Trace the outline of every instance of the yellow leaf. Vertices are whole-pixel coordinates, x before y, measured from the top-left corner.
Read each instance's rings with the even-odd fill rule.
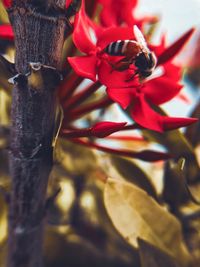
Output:
[[[108,213],[115,227],[127,241],[131,245],[134,247],[138,247],[137,239],[139,238],[143,239],[174,257],[184,266],[188,265],[190,258],[189,254],[183,240],[181,232],[181,226],[178,220],[161,206],[151,197],[146,192],[134,185],[130,183],[110,178],[107,181],[104,192],[104,202]]]
[[[11,102],[11,98],[9,94],[9,92],[5,91],[0,88],[0,125],[3,126],[10,126],[10,110]]]
[[[1,195],[0,196],[0,208],[1,212],[0,217],[0,247],[5,240],[6,240],[7,236],[7,212],[6,205]]]
[[[0,3],[0,22],[3,23],[9,23],[9,21],[7,13],[2,3],[2,0]]]

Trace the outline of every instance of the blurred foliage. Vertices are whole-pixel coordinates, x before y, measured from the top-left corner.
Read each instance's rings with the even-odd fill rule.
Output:
[[[193,146],[197,147],[200,143],[200,138],[198,133],[199,133],[200,126],[200,122],[198,120],[198,122],[193,125],[192,125],[188,127],[187,128],[186,132],[186,136],[191,142]],[[200,118],[200,105],[198,102],[197,104],[194,108],[191,114],[191,118],[192,117]]]
[[[150,178],[145,174],[139,166],[133,162],[132,162],[129,160],[113,156],[112,158],[112,162],[117,170],[123,177],[125,179],[136,185],[144,190],[151,196],[156,199],[158,199],[157,196],[155,189],[151,182]]]
[[[165,253],[161,250],[149,243],[141,239],[138,240],[139,246],[139,252],[141,260],[141,263],[142,267],[161,267],[159,266],[168,267],[178,267],[181,265],[178,265],[174,258],[169,255]]]

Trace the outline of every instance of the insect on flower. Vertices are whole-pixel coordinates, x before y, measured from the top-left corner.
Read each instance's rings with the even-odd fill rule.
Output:
[[[147,77],[150,76],[155,68],[157,60],[155,54],[149,50],[148,46],[142,33],[136,25],[134,27],[134,33],[136,40],[120,40],[113,42],[110,43],[104,50],[104,52],[112,56],[123,56],[125,57],[116,63],[112,65],[115,70],[122,71],[128,69],[131,64],[134,64],[137,69],[136,68],[135,74],[131,76],[130,81],[137,74],[139,74],[140,79],[142,80]]]

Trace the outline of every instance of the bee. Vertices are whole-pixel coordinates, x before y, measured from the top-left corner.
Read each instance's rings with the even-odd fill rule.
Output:
[[[133,27],[135,38],[137,40],[120,40],[113,42],[110,43],[104,50],[105,53],[112,56],[123,56],[124,58],[112,65],[116,70],[121,71],[128,69],[131,64],[135,64],[136,70],[134,74],[131,78],[132,79],[137,73],[141,79],[143,79],[150,76],[155,68],[157,61],[155,54],[151,51],[149,49],[142,33],[136,25]]]

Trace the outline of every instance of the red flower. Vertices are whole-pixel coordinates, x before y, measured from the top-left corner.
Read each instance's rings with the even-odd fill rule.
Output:
[[[148,79],[141,84],[137,77],[128,82],[135,71],[135,66],[131,63],[129,69],[124,71],[116,71],[113,67],[117,59],[118,61],[120,57],[110,56],[104,53],[104,48],[109,44],[117,40],[134,39],[134,36],[132,28],[121,28],[119,27],[106,29],[92,39],[91,30],[95,35],[95,30],[89,22],[89,18],[86,16],[83,4],[75,23],[75,28],[73,38],[75,44],[86,56],[81,57],[69,58],[70,63],[76,72],[80,75],[95,81],[97,74],[100,82],[107,86],[107,92],[110,98],[121,105],[125,109],[129,108],[131,115],[136,122],[143,127],[162,132],[164,130],[179,127],[181,123],[184,125],[193,122],[193,119],[170,118],[162,116],[156,112],[151,108],[151,104],[155,105],[159,105],[170,100],[179,93],[182,87],[179,83],[180,77],[180,68],[174,65],[170,62],[180,50],[192,34],[193,29],[189,31],[173,44],[169,47],[165,49],[165,40],[163,37],[160,46],[152,47],[157,55],[158,61],[158,65],[163,64],[163,73],[159,78]]]
[[[0,38],[3,39],[12,40],[14,39],[14,35],[11,25],[0,25]]]
[[[116,102],[124,109],[128,108],[131,115],[135,122],[144,127],[153,130],[161,132],[169,129],[181,127],[182,122],[184,127],[186,123],[191,123],[197,120],[194,119],[176,118],[171,118],[162,116],[156,112],[154,110],[151,106],[152,103],[154,106],[162,104],[170,100],[176,96],[180,91],[182,87],[178,82],[180,79],[180,68],[171,63],[165,64],[163,68],[162,75],[156,78],[149,79],[145,81],[141,84],[138,80],[134,79],[133,81],[127,82],[131,74],[129,70],[122,72],[117,71],[112,69],[109,63],[103,62],[99,67],[99,78],[107,87],[107,92],[109,96],[112,100]]]
[[[2,1],[5,7],[7,8],[11,7],[12,3],[12,0],[4,0]]]
[[[123,40],[128,39],[133,36],[133,32],[132,27],[128,28],[122,28],[118,27],[104,30],[99,28],[97,30],[94,25],[90,20],[85,13],[84,4],[83,0],[81,8],[78,14],[75,19],[74,25],[73,40],[77,48],[86,55],[81,57],[68,57],[68,61],[74,69],[78,75],[88,78],[96,82],[96,78],[98,71],[98,67],[101,61],[108,60],[109,56],[102,51],[110,42],[119,40],[119,39]]]
[[[95,27],[94,23],[89,19],[85,13],[84,4],[83,0],[79,13],[76,17],[75,21],[74,26],[73,40],[76,46],[85,56],[80,57],[80,56],[71,58],[69,56],[68,60],[71,65],[74,69],[78,75],[88,78],[96,82],[98,72],[98,68],[102,61],[111,61],[119,60],[119,57],[111,57],[104,53],[103,52],[104,48],[110,43],[118,40],[135,39],[132,27],[118,27],[106,29],[102,29]],[[171,46],[165,49],[165,38],[163,37],[159,46],[154,46],[150,45],[150,49],[154,51],[158,58],[158,64],[163,64],[172,59],[179,52],[182,47],[186,42],[191,35],[193,31],[193,29],[189,31]]]
[[[98,69],[99,80],[105,85],[107,86],[107,92],[110,98],[121,105],[125,109],[129,108],[131,116],[138,124],[146,128],[162,132],[164,130],[180,127],[181,123],[192,123],[193,119],[177,118],[171,118],[162,116],[154,111],[151,107],[151,104],[158,105],[165,103],[175,97],[180,91],[182,87],[179,83],[181,76],[181,68],[171,63],[170,60],[174,58],[189,38],[193,32],[193,29],[191,29],[168,48],[164,49],[165,42],[163,38],[160,47],[152,47],[157,55],[158,59],[158,65],[164,63],[165,63],[162,68],[162,75],[156,78],[147,79],[141,85],[136,78],[134,81],[127,82],[132,74],[134,70],[130,69],[124,72],[120,72],[112,69],[112,66],[105,61],[101,63]]]

